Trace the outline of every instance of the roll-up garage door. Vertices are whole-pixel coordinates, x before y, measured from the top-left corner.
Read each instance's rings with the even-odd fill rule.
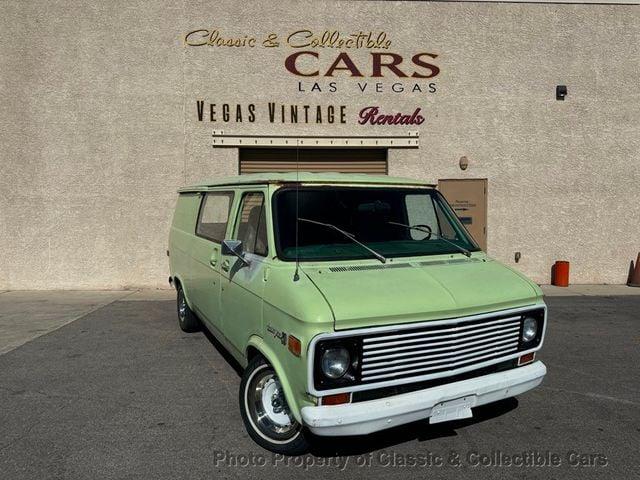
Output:
[[[240,174],[272,172],[285,172],[296,171],[296,163],[300,171],[315,172],[331,172],[350,173],[387,174],[387,150],[382,148],[376,149],[300,149],[296,153],[296,149],[262,148],[241,148],[239,153],[240,163],[239,168]]]

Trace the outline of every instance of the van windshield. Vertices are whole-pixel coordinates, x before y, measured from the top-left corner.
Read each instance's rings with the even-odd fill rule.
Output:
[[[274,220],[276,245],[279,257],[285,260],[296,260],[296,202],[298,206],[298,217],[312,221],[298,221],[298,257],[300,261],[321,260],[344,260],[374,258],[370,252],[344,234],[323,224],[328,224],[337,227],[374,251],[387,258],[459,253],[463,250],[476,251],[481,250],[461,224],[443,197],[435,189],[388,187],[333,187],[300,187],[297,192],[295,188],[285,187],[274,196]]]

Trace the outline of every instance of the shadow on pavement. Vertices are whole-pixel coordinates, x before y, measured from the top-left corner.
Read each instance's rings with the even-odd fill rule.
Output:
[[[517,398],[510,398],[479,407],[473,409],[473,418],[431,425],[426,420],[405,425],[363,436],[353,437],[313,437],[310,453],[319,457],[326,457],[356,455],[365,454],[404,443],[412,440],[425,441],[443,437],[452,437],[457,435],[457,430],[475,424],[498,417],[518,407],[518,402]]]
[[[215,348],[218,352],[235,371],[240,378],[243,372],[243,368],[237,361],[228,351],[215,337],[205,326],[202,326],[201,330],[204,335]]]

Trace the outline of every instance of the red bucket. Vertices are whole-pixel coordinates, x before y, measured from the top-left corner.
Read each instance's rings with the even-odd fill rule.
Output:
[[[552,285],[560,287],[569,287],[569,279],[570,263],[567,261],[556,261],[552,269]]]

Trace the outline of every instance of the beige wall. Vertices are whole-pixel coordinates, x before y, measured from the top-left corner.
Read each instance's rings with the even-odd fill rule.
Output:
[[[572,261],[572,280],[577,283],[624,283],[629,261],[640,248],[640,6],[387,2],[95,2],[66,1],[51,2],[1,1],[0,40],[0,289],[166,286],[166,238],[177,186],[204,178],[237,173],[237,149],[212,149],[210,136],[213,128],[240,134],[272,134],[381,135],[420,130],[420,150],[390,150],[390,174],[428,179],[485,177],[489,179],[488,245],[490,255],[513,265],[513,252],[523,252],[519,268],[538,282],[548,283],[550,264],[558,257]],[[393,43],[390,50],[405,55],[426,51],[439,54],[436,94],[360,94],[353,78],[337,77],[338,93],[296,93],[297,80],[282,67],[291,49],[184,47],[184,33],[199,28],[218,28],[228,35],[284,35],[298,29],[385,30]],[[195,99],[220,103],[255,103],[262,112],[267,102],[348,105],[349,124],[343,126],[269,125],[262,113],[255,124],[223,125],[196,121]],[[428,120],[419,127],[359,127],[352,119],[360,108],[374,104],[391,111],[411,111],[420,105]],[[569,94],[565,103],[554,100],[555,84],[568,84]],[[471,161],[465,173],[456,164],[463,154]],[[369,58],[367,51],[349,53],[360,63]],[[323,63],[337,51],[320,50]]]

